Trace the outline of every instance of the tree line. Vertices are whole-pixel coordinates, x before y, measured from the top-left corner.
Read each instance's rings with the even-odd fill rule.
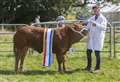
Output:
[[[41,17],[41,21],[46,21],[55,20],[56,17],[61,14],[68,14],[72,7],[77,6],[84,7],[84,6],[89,3],[86,3],[90,0],[0,0],[0,23],[29,23],[34,20],[34,19],[36,15],[40,15]],[[116,1],[118,0],[113,0]]]

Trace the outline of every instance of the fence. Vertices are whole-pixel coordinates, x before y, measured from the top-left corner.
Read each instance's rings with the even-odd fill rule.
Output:
[[[114,28],[108,28],[106,34],[108,36],[107,38],[106,36],[107,40],[105,40],[105,44],[108,44],[108,48],[107,49],[102,51],[104,53],[109,53],[109,57],[113,57],[113,54],[115,58],[116,57],[116,53],[120,52],[120,51],[116,50],[116,44],[117,46],[119,42],[120,44],[120,42],[116,41],[116,33],[119,33],[114,30],[116,30],[116,25],[120,24],[120,22],[114,22],[112,23]],[[5,29],[9,27],[11,28],[11,27],[15,29],[15,31],[17,27],[20,26],[27,25],[25,24],[0,24],[0,25],[2,32],[0,32],[0,36],[7,35],[11,35],[13,38],[13,36],[15,32],[4,32]],[[58,22],[44,22],[40,23],[40,25],[44,25],[46,27],[56,27],[57,23]],[[1,42],[0,40],[0,44],[9,44],[12,46],[10,48],[11,50],[0,50],[0,52],[12,52],[12,50],[11,48],[14,47],[12,45],[12,41]],[[78,20],[74,20],[72,21],[65,21],[65,23],[70,23],[68,24],[73,23],[77,23],[75,22],[79,23],[80,21],[84,21],[86,20],[82,20],[76,21]],[[75,50],[77,51],[81,52],[79,51],[83,52],[85,50]],[[81,43],[85,43],[83,40]],[[117,27],[119,30],[120,28]]]
[[[114,57],[117,57],[118,53],[120,56],[120,49],[119,51],[120,47],[120,21],[116,21],[112,23],[112,24],[114,28],[113,29],[113,43],[114,47],[113,45],[114,49],[113,48],[114,51]]]
[[[12,27],[15,31],[17,27],[27,25],[25,24],[0,24],[0,28],[2,32],[3,30],[4,32],[5,28],[7,29]]]
[[[27,25],[25,24],[0,24],[0,30],[1,28],[0,35],[0,48],[2,48],[2,50],[0,50],[0,52],[12,52],[12,43],[13,43],[12,40],[12,38],[15,33],[15,31],[17,27]],[[11,49],[11,50],[7,50],[4,48],[5,44],[10,45],[11,45],[11,46],[8,47]],[[7,39],[8,37],[6,36],[11,36],[11,41],[8,41]],[[4,36],[6,40],[4,41],[2,41],[2,39],[3,37],[1,36]],[[13,28],[12,29],[12,30],[9,29]],[[8,32],[8,30],[9,30],[9,31]]]

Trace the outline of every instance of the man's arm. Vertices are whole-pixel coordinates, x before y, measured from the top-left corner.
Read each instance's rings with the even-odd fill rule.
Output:
[[[94,24],[92,25],[95,26],[101,30],[106,30],[107,25],[107,21],[104,17],[104,19],[101,19],[101,23],[96,23],[98,22],[91,20],[93,21],[89,21]]]

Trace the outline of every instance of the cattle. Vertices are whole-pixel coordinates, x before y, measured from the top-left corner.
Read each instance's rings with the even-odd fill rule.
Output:
[[[15,72],[17,73],[22,72],[24,60],[27,52],[29,48],[31,48],[36,51],[40,53],[42,53],[43,49],[43,42],[44,44],[43,40],[44,32],[45,28],[38,27],[36,28],[35,26],[31,26],[25,25],[27,26],[24,26],[18,29],[15,34],[13,39],[14,45],[15,62]],[[54,31],[53,40],[53,44],[52,51],[55,55],[56,53],[56,57],[58,64],[58,70],[59,72],[63,72],[66,71],[65,62],[65,55],[66,53],[72,45],[73,44],[79,42],[86,34],[87,36],[87,30],[83,27],[77,24],[72,24],[70,25],[65,25],[65,27],[53,29]]]

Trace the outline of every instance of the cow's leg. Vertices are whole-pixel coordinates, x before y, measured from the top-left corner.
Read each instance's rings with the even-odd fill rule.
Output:
[[[62,72],[61,63],[62,65],[62,59],[61,54],[56,54],[58,65],[58,71],[61,72]]]
[[[62,55],[62,57],[63,69],[64,73],[66,71],[65,60],[65,55]]]
[[[24,60],[28,49],[27,47],[26,47],[21,50],[21,51],[20,64],[19,72],[22,72]]]
[[[14,49],[15,57],[15,72],[18,73],[19,67],[20,55],[21,55],[20,52],[19,48],[15,48],[17,47],[14,45]]]
[[[15,54],[15,72],[18,73],[19,66],[20,56],[20,52],[18,50]]]

